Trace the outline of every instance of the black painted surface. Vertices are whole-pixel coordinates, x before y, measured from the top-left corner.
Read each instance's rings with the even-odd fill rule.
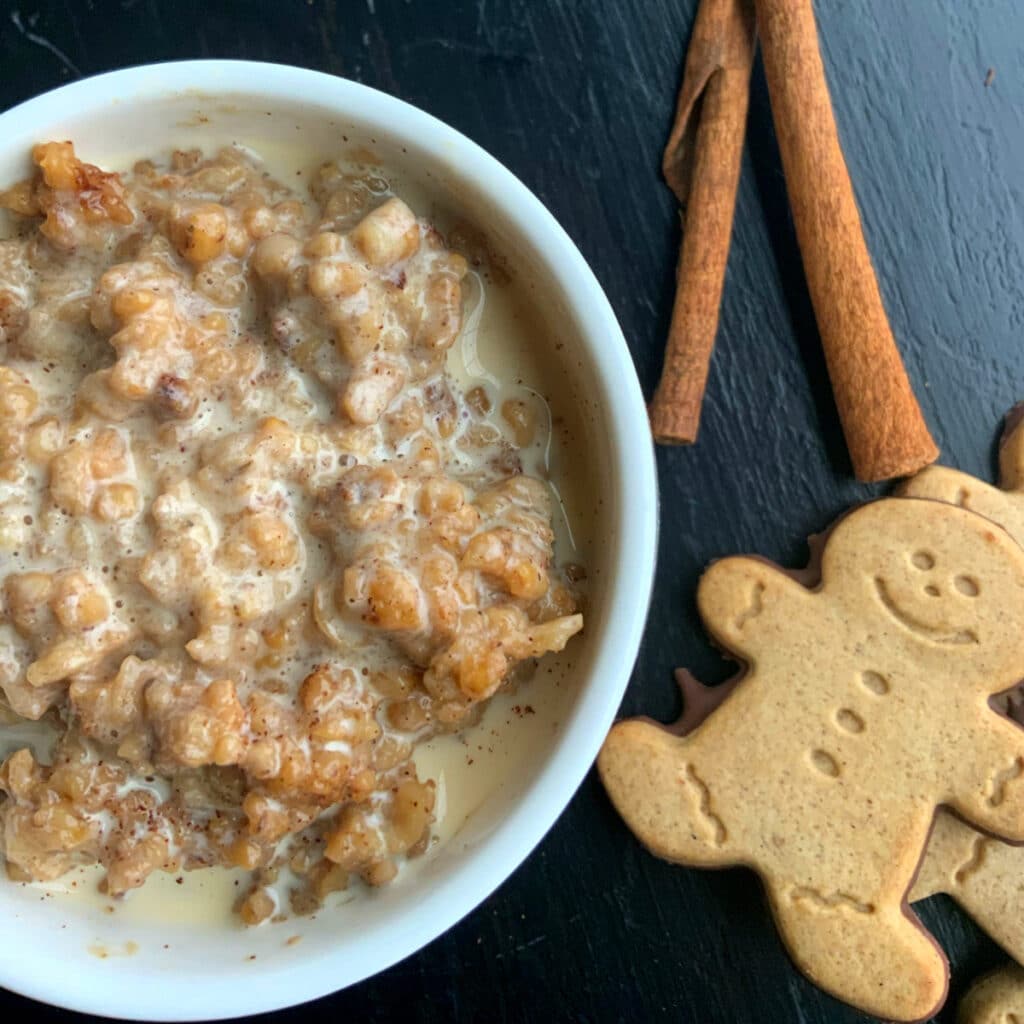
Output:
[[[672,199],[657,174],[696,0],[276,0],[66,0],[62,3],[0,0],[0,108],[74,78],[134,63],[208,55],[296,63],[351,77],[409,100],[459,128],[508,165],[549,205],[591,262],[622,322],[646,394],[655,386],[670,306],[677,231]],[[819,19],[840,127],[892,324],[946,463],[990,475],[997,420],[1024,392],[1024,205],[1024,7],[1012,0],[819,0]],[[632,841],[591,776],[541,847],[499,892],[448,934],[384,975],[306,1007],[274,1015],[274,1021],[536,1021],[855,1022],[865,1018],[821,994],[791,970],[772,930],[756,880],[743,872],[697,873],[658,863]],[[804,557],[802,537],[872,490],[853,483],[829,392],[790,225],[762,73],[758,69],[720,333],[698,447],[658,452],[665,524],[652,620],[623,709],[670,720],[678,710],[670,669],[686,663],[710,681],[726,674],[696,623],[692,590],[703,564],[724,552],[755,551],[789,562]],[[978,973],[1003,956],[941,897],[922,908],[953,961],[953,998],[939,1020],[953,1022],[955,998]],[[87,1020],[0,993],[0,1017],[7,1020]]]

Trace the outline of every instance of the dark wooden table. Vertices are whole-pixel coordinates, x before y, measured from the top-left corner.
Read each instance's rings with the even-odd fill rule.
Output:
[[[657,173],[696,0],[174,0],[67,0],[61,3],[0,0],[0,108],[83,75],[141,62],[216,56],[287,62],[347,76],[400,96],[456,126],[509,166],[548,204],[591,262],[622,322],[646,394],[656,383],[671,301],[677,230],[673,201]],[[818,19],[840,127],[892,324],[945,461],[984,477],[993,471],[993,443],[999,418],[1024,392],[1024,176],[1024,6],[1009,0],[821,0]],[[658,863],[634,843],[591,776],[537,852],[492,898],[435,944],[377,978],[308,1006],[274,1015],[274,1021],[541,1021],[850,1022],[865,1019],[817,991],[792,970],[772,930],[757,881],[743,872],[699,873]],[[793,563],[806,555],[802,537],[874,490],[853,483],[824,370],[790,221],[762,72],[757,69],[722,321],[698,447],[658,452],[664,508],[660,563],[649,631],[622,711],[670,719],[679,712],[670,670],[686,663],[711,682],[726,675],[696,622],[692,592],[701,567],[715,555],[750,550]],[[1004,957],[941,897],[921,909],[953,961],[952,999],[939,1020],[953,1022],[956,999],[976,975]],[[0,993],[0,1020],[72,1020],[76,1017]]]

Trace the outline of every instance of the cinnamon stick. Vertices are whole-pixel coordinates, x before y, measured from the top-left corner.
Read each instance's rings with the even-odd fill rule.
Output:
[[[840,145],[821,56],[811,0],[756,0],[757,22],[778,141],[799,245],[837,406],[856,476],[866,482],[911,474],[936,459],[938,452],[914,395],[888,321],[865,240],[850,178]]]
[[[710,360],[718,324],[719,310],[730,240],[749,96],[749,81],[755,46],[754,15],[749,0],[701,0],[687,55],[674,125],[664,154],[663,175],[680,202],[684,229],[677,269],[677,286],[662,376],[649,411],[654,440],[663,444],[690,444],[696,440]]]

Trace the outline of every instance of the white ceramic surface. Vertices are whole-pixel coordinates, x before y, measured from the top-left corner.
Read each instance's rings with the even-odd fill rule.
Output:
[[[563,811],[591,765],[624,691],[638,649],[652,585],[656,540],[656,478],[645,408],[626,344],[606,297],[576,247],[536,197],[504,167],[459,133],[411,106],[358,84],[306,70],[245,62],[207,61],[139,67],[84,80],[38,97],[0,115],[0,187],[27,173],[29,148],[40,140],[73,138],[84,158],[123,167],[137,157],[163,153],[178,143],[239,141],[263,152],[299,145],[321,160],[336,155],[342,145],[366,145],[439,204],[487,224],[491,237],[518,273],[538,283],[534,293],[548,323],[555,323],[586,410],[587,434],[579,450],[595,483],[596,539],[586,634],[576,642],[572,671],[580,682],[570,710],[559,723],[542,758],[516,768],[516,778],[472,817],[463,831],[407,883],[387,887],[332,914],[251,930],[168,919],[148,923],[103,911],[102,901],[87,905],[0,880],[0,985],[37,999],[95,1014],[153,1020],[180,1020],[240,1016],[300,1003],[364,979],[423,947],[474,908],[515,870]]]

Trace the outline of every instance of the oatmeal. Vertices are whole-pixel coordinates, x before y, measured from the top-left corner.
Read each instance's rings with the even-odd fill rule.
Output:
[[[464,391],[446,371],[447,354],[461,331],[468,264],[377,175],[325,164],[305,196],[277,184],[245,151],[176,152],[167,168],[145,160],[123,177],[80,162],[68,142],[36,146],[34,177],[0,194],[15,226],[0,243],[0,729],[30,720],[51,727],[56,743],[45,761],[22,746],[0,766],[0,846],[11,878],[50,881],[83,864],[103,865],[105,891],[116,896],[142,885],[151,873],[220,866],[249,869],[254,882],[238,906],[243,920],[253,924],[283,911],[274,884],[287,873],[291,910],[307,912],[354,877],[379,886],[426,846],[434,819],[435,783],[416,774],[416,745],[473,723],[488,700],[582,629],[575,566],[563,572],[555,558],[550,487],[523,472],[520,454],[537,430],[535,407],[478,384]]]

